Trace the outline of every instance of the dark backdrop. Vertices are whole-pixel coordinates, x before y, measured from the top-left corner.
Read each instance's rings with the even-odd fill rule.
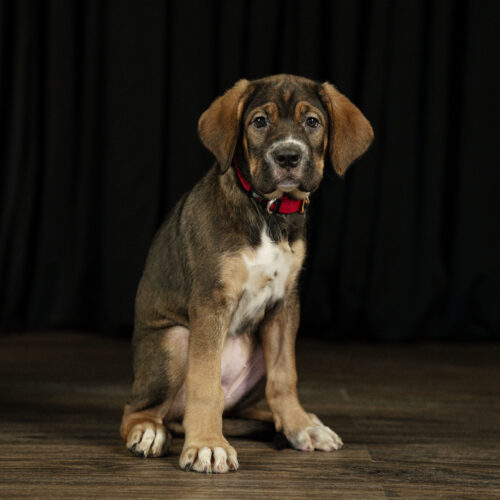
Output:
[[[289,72],[335,83],[371,119],[377,137],[371,150],[340,180],[330,172],[312,200],[308,258],[302,282],[304,332],[328,336],[379,339],[500,337],[499,206],[500,193],[498,105],[499,83],[497,34],[500,2],[481,0],[368,0],[126,1],[14,0],[0,3],[0,329],[86,328],[130,334],[135,291],[149,243],[162,219],[180,195],[205,173],[212,160],[199,143],[196,132],[197,119],[212,99],[241,77],[253,78],[279,72]]]

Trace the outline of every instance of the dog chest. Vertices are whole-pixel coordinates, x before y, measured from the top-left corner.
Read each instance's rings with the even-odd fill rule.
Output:
[[[267,308],[283,298],[288,287],[294,280],[303,260],[303,252],[297,252],[297,245],[291,245],[286,241],[273,243],[267,234],[263,232],[260,245],[252,251],[243,253],[239,265],[244,266],[246,272],[244,273],[245,279],[241,284],[240,298],[230,326],[229,333],[234,334],[253,328],[263,319]],[[303,249],[302,241],[298,246]]]

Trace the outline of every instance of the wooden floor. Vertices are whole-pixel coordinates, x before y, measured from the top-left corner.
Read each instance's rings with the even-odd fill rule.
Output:
[[[273,441],[232,439],[239,454],[240,472],[223,475],[207,475],[183,472],[177,466],[183,440],[175,439],[168,457],[157,459],[136,459],[125,449],[118,434],[122,406],[126,399],[131,378],[129,342],[85,334],[65,333],[49,334],[0,335],[0,497],[177,498],[408,498],[500,498],[500,344],[422,344],[408,345],[332,344],[316,341],[301,341],[298,346],[299,390],[304,405],[340,434],[346,444],[343,450],[330,453],[305,453],[289,449],[277,450]]]

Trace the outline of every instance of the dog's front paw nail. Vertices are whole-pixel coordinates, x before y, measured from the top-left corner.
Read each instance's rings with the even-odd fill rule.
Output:
[[[304,431],[297,432],[290,435],[288,439],[291,445],[296,449],[303,451],[314,451],[314,446],[313,446],[311,437],[307,431],[308,430],[302,430]]]
[[[227,442],[217,446],[185,446],[180,458],[180,467],[186,471],[192,470],[198,472],[213,473],[225,473],[229,471],[236,471],[239,466],[236,451]]]
[[[333,431],[329,427],[321,425],[308,429],[310,435],[315,449],[322,451],[329,451],[336,450],[340,449],[343,445],[341,438]]]
[[[287,437],[291,445],[295,448],[302,451],[314,451],[312,450],[326,451],[339,450],[343,445],[341,438],[331,429],[323,424],[315,415],[311,414],[310,415],[313,425],[309,426],[302,430],[290,433]]]
[[[150,422],[144,422],[134,426],[128,434],[126,446],[134,455],[141,457],[158,457],[165,454],[170,442],[170,436],[163,425]]]

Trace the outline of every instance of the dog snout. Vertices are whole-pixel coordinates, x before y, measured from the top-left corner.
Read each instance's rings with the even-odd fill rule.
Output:
[[[275,150],[272,155],[274,160],[276,164],[283,168],[293,168],[297,167],[300,163],[302,159],[302,152],[299,148],[292,146],[287,146]]]

